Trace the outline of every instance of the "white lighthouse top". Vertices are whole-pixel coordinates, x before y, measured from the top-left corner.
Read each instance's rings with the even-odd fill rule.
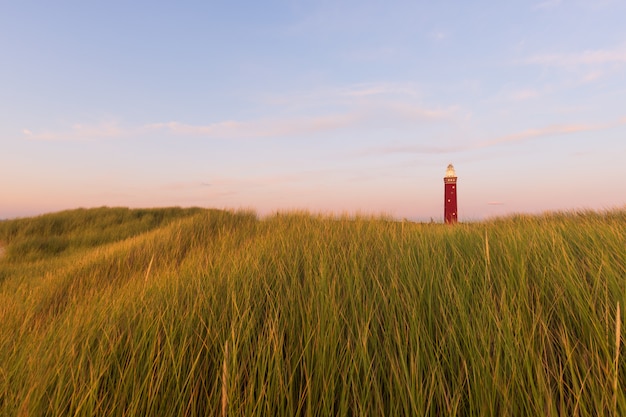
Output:
[[[455,177],[456,177],[456,173],[453,165],[451,164],[449,164],[447,168],[446,175],[444,176],[448,178]]]

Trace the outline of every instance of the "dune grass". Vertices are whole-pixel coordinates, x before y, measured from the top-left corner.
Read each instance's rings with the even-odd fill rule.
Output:
[[[0,261],[0,415],[96,416],[100,415],[215,416],[506,415],[626,415],[626,364],[620,314],[626,300],[626,211],[553,213],[540,216],[518,216],[454,226],[397,222],[381,217],[330,217],[294,212],[258,219],[254,213],[195,209],[133,210],[104,208],[72,211],[0,223],[0,241],[6,245],[6,255]]]

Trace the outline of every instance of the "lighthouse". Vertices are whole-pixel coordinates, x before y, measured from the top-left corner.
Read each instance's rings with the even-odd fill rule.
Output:
[[[449,163],[444,180],[444,220],[446,224],[452,224],[456,223],[458,218],[457,203],[457,192],[456,188],[457,178],[453,165]]]

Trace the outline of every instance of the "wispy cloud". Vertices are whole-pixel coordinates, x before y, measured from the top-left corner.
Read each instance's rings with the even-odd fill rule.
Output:
[[[432,146],[420,143],[419,144],[392,145],[381,147],[377,147],[369,148],[357,153],[360,156],[370,156],[394,154],[424,154],[426,155],[452,153],[467,149],[467,146],[452,145],[450,146]]]
[[[581,81],[584,83],[592,82],[597,80],[603,77],[606,73],[603,71],[592,71],[587,73],[587,74],[583,76]]]
[[[536,129],[529,129],[524,131],[498,137],[478,143],[473,147],[477,148],[481,148],[508,143],[522,142],[527,140],[545,136],[560,135],[602,129],[608,127],[605,125],[573,124],[569,124],[567,125],[554,125]]]
[[[212,178],[211,183],[200,181],[190,181],[166,183],[159,186],[153,191],[156,193],[165,193],[174,194],[178,196],[183,195],[202,197],[214,201],[236,195],[248,189],[259,186],[258,182],[247,179],[225,178]]]
[[[428,36],[429,38],[435,41],[442,41],[446,39],[450,36],[447,32],[441,31],[432,31],[434,32],[430,32]]]
[[[178,122],[158,123],[144,126],[145,130],[166,132],[170,134],[186,136],[198,136],[214,138],[233,139],[259,138],[293,136],[300,136],[325,131],[338,130],[358,123],[363,116],[355,113],[347,113],[313,117],[307,117],[287,119],[264,119],[253,121],[227,121],[204,125],[191,125]]]
[[[111,121],[94,124],[76,124],[60,130],[37,130],[27,127],[23,129],[23,138],[29,140],[54,141],[87,141],[126,138],[130,139],[151,135],[171,135],[175,136],[233,140],[240,139],[260,139],[278,137],[302,137],[340,132],[348,129],[357,130],[385,127],[404,129],[426,123],[456,120],[463,117],[461,109],[457,106],[425,105],[423,101],[420,86],[414,83],[375,82],[352,84],[265,97],[261,97],[261,113],[259,117],[247,120],[234,118],[205,123],[191,123],[180,120],[173,120],[130,126]],[[273,117],[280,113],[283,117]]]
[[[203,188],[207,188],[212,186],[212,184],[206,182],[198,181],[187,181],[185,182],[173,182],[164,184],[160,186],[160,189],[170,191],[193,190]]]
[[[203,124],[193,124],[175,120],[130,127],[111,122],[90,125],[84,124],[77,124],[60,131],[44,131],[38,132],[28,128],[23,129],[23,138],[31,140],[62,141],[83,141],[118,138],[131,138],[154,134],[159,134],[220,139],[247,139],[279,137],[299,137],[317,134],[340,131],[346,129],[364,129],[370,126],[379,126],[383,125],[396,126],[442,120],[456,117],[460,109],[455,106],[442,107],[420,105],[418,88],[411,84],[377,83],[379,84],[359,84],[322,92],[309,92],[273,101],[264,112],[273,113],[272,106],[277,106],[280,113],[296,113],[295,115],[281,118],[268,117],[246,120],[232,119]],[[327,112],[327,108],[334,108],[333,112]]]
[[[398,83],[381,82],[377,83],[368,83],[356,84],[336,89],[332,89],[325,92],[326,100],[333,100],[339,97],[363,97],[386,96],[403,96],[411,98],[419,97],[420,93],[420,87],[413,83]]]
[[[419,100],[422,94],[420,85],[413,83],[375,82],[373,83],[359,83],[341,86],[301,91],[290,91],[286,93],[273,93],[261,97],[261,104],[268,106],[277,106],[281,107],[315,109],[342,106],[346,108],[353,108],[364,104],[375,105],[382,100],[394,100],[414,103]]]
[[[388,61],[396,58],[400,56],[406,52],[404,50],[396,46],[382,46],[378,47],[357,50],[352,52],[345,55],[346,58],[357,61],[365,61],[369,62],[374,61]]]
[[[313,117],[308,117],[285,119],[262,119],[254,121],[239,121],[229,120],[203,125],[195,125],[174,121],[148,124],[137,127],[122,127],[116,124],[76,125],[62,131],[50,131],[34,132],[29,129],[23,129],[23,137],[28,140],[49,141],[88,141],[105,139],[137,137],[155,133],[162,133],[171,135],[225,139],[264,138],[271,137],[298,136],[321,132],[336,130],[357,124],[366,115],[355,113],[347,113]]]
[[[510,94],[510,98],[515,101],[523,101],[539,97],[540,96],[540,92],[538,90],[534,89],[521,89],[523,90],[518,90],[513,92]]]
[[[528,129],[523,131],[507,135],[500,136],[495,138],[476,143],[472,148],[482,148],[511,143],[522,142],[542,137],[572,134],[583,132],[604,130],[626,124],[626,116],[615,121],[607,123],[591,124],[563,124],[546,126],[541,128]]]
[[[228,121],[204,125],[193,125],[176,122],[160,123],[145,125],[145,129],[155,131],[162,131],[177,135],[186,135],[230,139],[263,138],[293,136],[304,136],[317,133],[336,131],[349,128],[361,128],[371,123],[390,122],[411,122],[430,121],[445,118],[457,111],[456,107],[444,108],[426,108],[401,102],[389,102],[370,107],[366,106],[350,112],[308,117],[299,117],[279,119],[262,119],[250,121]]]
[[[527,59],[525,63],[530,64],[535,64],[547,66],[556,66],[565,67],[599,65],[619,63],[626,63],[626,47],[621,47],[623,48],[590,50],[577,53],[561,53],[536,55]]]
[[[267,105],[302,109],[306,112],[310,111],[317,112],[324,109],[333,108],[343,109],[344,114],[351,114],[355,120],[360,124],[383,122],[421,122],[457,118],[460,110],[457,105],[429,105],[423,103],[421,87],[414,83],[377,82],[356,84],[334,88],[324,89],[273,96],[266,99]]]
[[[387,111],[399,118],[411,121],[435,120],[449,118],[458,113],[461,109],[457,106],[452,106],[445,108],[426,108],[405,103],[388,103],[386,107]]]
[[[62,131],[53,131],[45,130],[38,133],[26,128],[22,130],[25,139],[43,141],[89,141],[93,140],[126,136],[137,132],[137,129],[130,129],[121,127],[117,122],[106,122],[94,125],[75,124]]]
[[[387,146],[367,149],[358,154],[363,156],[393,154],[435,154],[454,153],[475,150],[516,143],[522,143],[544,137],[556,136],[608,129],[626,124],[626,116],[616,121],[610,123],[600,124],[567,124],[551,125],[539,128],[534,128],[496,137],[481,141],[473,141],[450,143],[449,145],[433,146],[421,143],[413,144],[404,144]]]
[[[229,120],[220,122],[204,125],[192,125],[174,121],[162,123],[155,123],[144,125],[142,129],[149,131],[164,131],[181,135],[208,136],[228,136],[232,131],[240,130],[245,127],[245,123]]]
[[[532,8],[534,10],[544,10],[553,9],[559,6],[562,2],[562,0],[546,0],[533,5]]]

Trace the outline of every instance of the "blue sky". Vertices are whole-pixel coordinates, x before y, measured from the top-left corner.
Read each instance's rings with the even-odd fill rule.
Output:
[[[626,1],[597,0],[479,1],[258,1],[94,1],[4,2],[0,5],[0,218],[12,218],[77,207],[112,206],[195,206],[225,208],[252,208],[260,214],[296,209],[330,213],[386,213],[398,218],[443,220],[443,177],[448,163],[454,163],[459,177],[459,219],[463,221],[516,212],[623,207],[626,203],[626,70]]]

